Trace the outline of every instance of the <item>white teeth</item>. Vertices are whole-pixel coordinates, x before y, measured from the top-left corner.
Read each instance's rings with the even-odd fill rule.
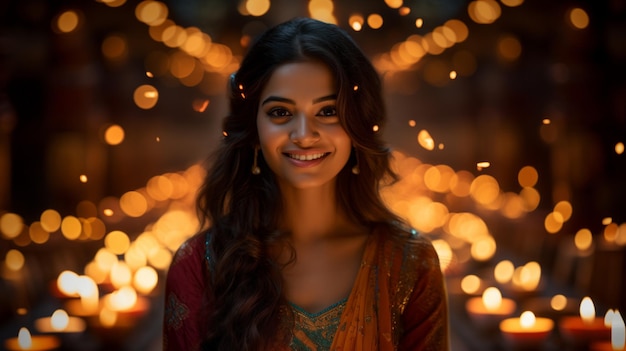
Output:
[[[288,154],[289,157],[293,159],[304,161],[309,161],[321,158],[322,157],[326,154],[323,153],[318,153],[314,154],[303,155],[293,154]]]

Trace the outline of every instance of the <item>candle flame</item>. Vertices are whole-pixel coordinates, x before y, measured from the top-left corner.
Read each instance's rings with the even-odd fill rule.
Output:
[[[486,161],[482,161],[484,162],[478,162],[477,165],[477,170],[480,171],[486,168],[490,167],[490,162]]]
[[[66,311],[62,310],[63,309],[59,309],[55,311],[54,312],[51,317],[51,325],[53,329],[58,331],[65,330],[69,324],[69,317]]]
[[[435,143],[428,131],[423,129],[418,134],[418,135],[417,139],[420,146],[427,150],[432,151],[434,148]]]
[[[591,298],[587,296],[582,299],[580,306],[580,315],[583,320],[584,323],[588,324],[592,323],[595,318],[596,313],[595,311],[595,307]]]
[[[495,287],[489,287],[483,292],[482,299],[483,303],[487,310],[491,311],[495,311],[501,306],[502,300],[502,296],[500,290]]]
[[[607,328],[609,328],[612,326],[612,322],[615,314],[615,312],[613,309],[609,309],[605,314],[604,323]]]
[[[625,323],[619,311],[615,309],[611,323],[611,343],[613,350],[622,350],[626,345],[626,328]]]
[[[57,281],[57,286],[62,293],[68,296],[76,295],[78,288],[78,275],[72,271],[66,270],[59,274]]]
[[[32,348],[32,338],[30,332],[27,328],[23,327],[19,329],[18,336],[18,344],[21,349],[28,349]]]
[[[521,314],[520,319],[520,323],[522,327],[522,328],[527,329],[531,328],[535,325],[536,319],[536,318],[533,312],[529,311],[525,311]]]

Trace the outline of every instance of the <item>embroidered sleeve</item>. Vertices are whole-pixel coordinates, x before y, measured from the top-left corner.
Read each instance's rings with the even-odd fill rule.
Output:
[[[412,267],[417,275],[413,289],[402,316],[403,330],[398,350],[425,351],[432,351],[449,350],[447,293],[437,254],[429,240],[417,234],[412,239],[409,245],[410,253],[406,258],[408,266]]]
[[[175,255],[167,275],[165,291],[165,310],[163,328],[163,350],[199,350],[202,341],[204,329],[203,319],[206,273],[206,265],[204,257],[204,236],[196,235],[180,246]]]

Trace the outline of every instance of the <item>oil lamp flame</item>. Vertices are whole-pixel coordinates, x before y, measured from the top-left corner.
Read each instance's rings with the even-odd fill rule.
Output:
[[[595,307],[590,297],[584,297],[580,305],[580,315],[582,319],[585,324],[589,324],[592,323],[595,318],[596,313],[595,311]]]

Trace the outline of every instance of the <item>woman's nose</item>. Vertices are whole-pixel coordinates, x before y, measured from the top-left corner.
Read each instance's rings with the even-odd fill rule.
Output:
[[[291,132],[290,137],[293,142],[298,145],[302,147],[307,147],[312,145],[316,143],[320,139],[320,135],[317,129],[314,121],[312,121],[304,115],[301,114],[296,116],[293,130]]]

